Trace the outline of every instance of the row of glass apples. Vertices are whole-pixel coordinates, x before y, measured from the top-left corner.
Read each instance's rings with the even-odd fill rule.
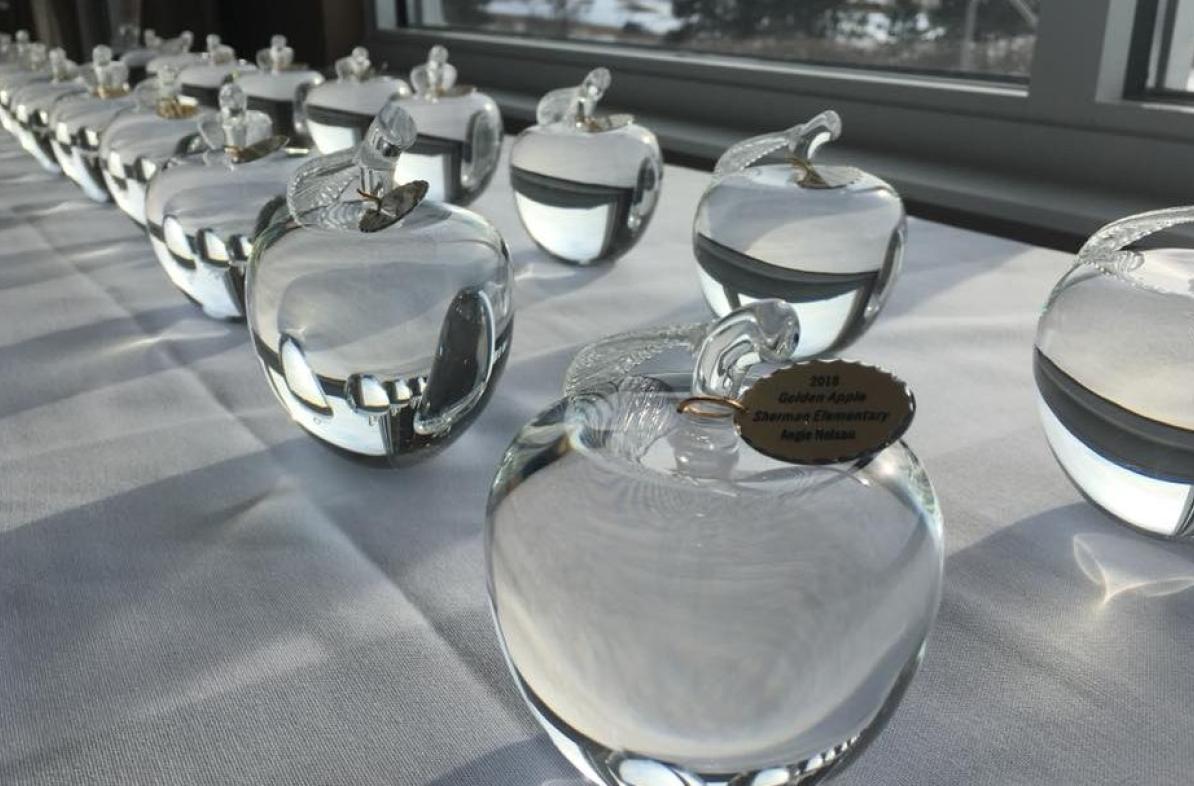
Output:
[[[427,64],[411,73],[415,91],[401,79],[375,73],[366,50],[360,47],[336,63],[336,80],[326,83],[318,72],[293,65],[293,52],[279,35],[257,55],[257,66],[242,61],[215,35],[208,36],[206,53],[190,53],[191,34],[164,41],[147,31],[145,47],[125,53],[115,62],[109,47],[96,47],[92,62],[80,69],[59,50],[48,51],[21,31],[14,42],[1,40],[11,71],[0,94],[0,117],[47,170],[67,172],[96,201],[112,199],[139,224],[145,225],[145,192],[154,174],[185,149],[196,121],[217,108],[218,89],[230,78],[238,79],[251,108],[269,115],[277,132],[290,137],[294,147],[311,146],[326,154],[355,145],[382,104],[392,95],[406,97],[422,131],[400,164],[400,179],[427,179],[430,198],[466,205],[486,188],[497,165],[502,135],[501,115],[492,99],[471,87],[456,84],[456,72],[442,46],[433,48]],[[553,135],[516,148],[511,176],[530,196],[518,199],[519,211],[537,243],[560,258],[581,264],[615,258],[630,247],[650,218],[662,173],[660,152],[653,135],[624,116],[615,116],[599,138],[593,134],[592,154],[608,153],[614,159],[599,167]],[[558,121],[575,89],[565,89],[546,97],[540,107],[541,126]],[[587,223],[579,233],[560,230],[554,211],[584,206]],[[591,113],[608,83],[608,72],[601,71],[587,106]],[[148,76],[130,93],[128,85],[137,71]],[[619,220],[600,227],[609,211],[619,212]],[[539,203],[534,196],[555,197],[556,203]]]
[[[501,116],[491,98],[458,82],[442,46],[411,72],[412,93],[405,81],[375,74],[362,48],[337,62],[334,82],[293,64],[293,53],[280,36],[257,54],[257,67],[243,63],[213,35],[204,54],[186,52],[189,34],[165,43],[147,34],[147,46],[113,59],[107,47],[96,47],[90,66],[78,70],[57,51],[43,61],[44,48],[19,33],[0,72],[0,116],[46,169],[65,171],[96,201],[110,199],[146,230],[158,259],[173,282],[214,318],[245,316],[245,272],[256,238],[299,169],[310,163],[309,145],[326,154],[351,153],[384,101],[394,99],[417,131],[380,164],[394,170],[367,177],[391,185],[425,181],[425,200],[466,205],[484,191],[498,164],[502,131]],[[815,148],[841,131],[837,115],[828,113],[785,132],[747,140],[726,152],[697,214],[694,244],[706,295],[718,315],[757,297],[781,296],[798,308],[803,327],[800,357],[845,345],[873,320],[891,288],[903,246],[905,212],[890,186],[855,169],[812,165]],[[644,234],[662,184],[662,158],[655,136],[627,115],[602,116],[596,109],[610,82],[608,70],[596,69],[579,86],[550,91],[539,103],[536,125],[520,134],[511,152],[511,180],[520,217],[532,239],[557,258],[579,265],[611,260],[623,254]],[[390,429],[395,418],[383,417],[395,403],[436,398],[419,395],[429,373],[434,334],[380,378],[375,357],[317,361],[319,332],[307,329],[302,348],[294,335],[283,336],[272,318],[254,332],[292,414],[313,434],[352,453],[402,460],[417,450]],[[504,358],[508,296],[501,295],[495,353]],[[840,254],[841,226],[852,222],[865,230],[852,232],[850,255]],[[143,63],[148,78],[129,91],[130,62]],[[319,378],[337,380],[337,395],[320,394]],[[791,214],[822,231],[802,233]],[[329,314],[338,312],[331,287],[325,292]],[[761,165],[777,154],[789,159],[773,166]],[[504,259],[501,239],[489,244]]]
[[[891,187],[854,169],[813,164],[815,149],[841,129],[829,112],[789,131],[746,140],[723,155],[697,216],[694,242],[708,300],[723,317],[716,322],[614,337],[582,351],[567,374],[564,399],[538,416],[517,435],[496,476],[489,509],[491,597],[511,668],[532,708],[564,752],[590,777],[621,786],[730,783],[760,786],[811,781],[840,768],[879,729],[917,667],[941,589],[941,522],[933,490],[915,457],[901,442],[851,466],[809,467],[779,463],[743,446],[731,422],[677,413],[676,403],[691,393],[735,397],[754,382],[758,363],[782,364],[844,345],[877,315],[898,269],[904,231],[903,210]],[[145,211],[156,252],[174,281],[205,305],[246,303],[253,340],[273,389],[290,414],[313,435],[355,454],[400,461],[446,444],[480,412],[508,355],[513,313],[508,253],[498,231],[477,214],[429,197],[434,174],[456,172],[450,161],[418,162],[427,180],[399,176],[421,141],[409,100],[391,93],[357,144],[311,160],[288,148],[236,84],[220,87],[220,114],[181,110],[168,68],[161,69],[142,119],[197,122],[197,134],[149,182]],[[1077,267],[1060,285],[1042,322],[1036,366],[1050,441],[1068,472],[1090,494],[1072,443],[1093,452],[1103,444],[1082,428],[1095,387],[1075,391],[1057,371],[1096,356],[1080,323],[1101,287],[1145,310],[1170,302],[1176,285],[1147,253],[1120,250],[1146,231],[1190,218],[1179,210],[1120,222],[1092,239]],[[649,136],[624,117],[602,118],[593,111],[609,79],[599,70],[580,85],[544,97],[530,152],[512,172],[517,197],[551,209],[565,241],[597,231],[603,252],[575,263],[609,258],[630,246],[610,241],[639,207],[630,245],[647,223],[660,177],[612,198],[594,182],[551,176],[576,160],[619,161],[616,138]],[[1113,512],[1125,478],[1135,489],[1155,466],[1126,461],[1099,469],[1096,501]],[[411,75],[417,94],[433,104],[473,93],[445,85],[446,58],[436,52]],[[689,351],[692,370],[677,375],[654,364],[669,348]],[[1162,364],[1156,351],[1126,360],[1151,373]],[[253,227],[235,235],[211,229],[248,216]],[[743,641],[770,657],[743,665],[738,652]],[[661,175],[657,158],[632,161],[637,185],[646,165]],[[541,176],[519,187],[520,169]],[[443,195],[465,181],[443,179]]]
[[[206,52],[192,54],[190,32],[166,41],[146,30],[144,46],[126,51],[117,62],[106,47],[97,47],[90,67],[79,70],[59,50],[48,52],[22,32],[0,39],[0,120],[47,169],[63,169],[95,200],[111,199],[149,231],[157,253],[172,280],[215,317],[242,316],[243,270],[258,222],[257,206],[269,200],[303,160],[303,143],[328,153],[353,147],[386,99],[400,95],[420,130],[397,162],[396,180],[428,182],[427,198],[465,205],[482,193],[498,164],[502,119],[491,98],[460,84],[443,48],[436,46],[407,82],[375,73],[363,48],[337,62],[334,82],[294,64],[294,53],[279,36],[257,54],[257,67],[240,61],[216,36],[208,36]],[[693,245],[704,295],[717,316],[758,298],[779,297],[796,307],[803,330],[797,358],[841,350],[869,326],[880,311],[899,272],[905,234],[904,207],[889,184],[853,168],[813,164],[817,148],[841,132],[837,115],[829,112],[786,131],[734,144],[719,161],[694,221]],[[1046,432],[1057,457],[1080,488],[1098,504],[1133,525],[1167,536],[1194,532],[1189,418],[1177,392],[1186,382],[1170,348],[1155,328],[1119,331],[1119,339],[1085,351],[1057,343],[1056,311],[1101,287],[1124,285],[1154,326],[1184,308],[1184,266],[1171,262],[1177,252],[1124,253],[1117,239],[1189,220],[1187,209],[1130,218],[1096,235],[1080,256],[1080,273],[1109,268],[1097,259],[1115,252],[1137,267],[1117,276],[1069,277],[1058,287],[1039,332],[1036,366]],[[627,115],[600,116],[596,107],[609,84],[609,73],[598,68],[578,87],[551,91],[538,105],[537,124],[520,135],[512,150],[510,176],[520,217],[534,242],[558,258],[578,264],[610,261],[630,249],[646,229],[662,186],[662,159],[654,135]],[[220,86],[234,74],[250,109],[266,114],[274,129],[295,139],[260,168],[241,168],[254,154],[196,176],[182,174],[158,182],[151,217],[146,216],[146,193],[154,174],[181,153],[265,143],[270,127],[257,115],[244,122],[240,97],[219,111],[237,128],[229,138],[214,110]],[[163,203],[197,179],[191,200],[219,213],[189,219],[166,210]],[[1132,375],[1096,370],[1112,358],[1112,344],[1119,348],[1113,366],[1138,368]],[[213,199],[197,187],[210,179],[224,194]],[[150,76],[130,95],[126,83],[139,72]],[[1164,384],[1134,385],[1137,374]],[[1122,435],[1151,434],[1142,442]],[[1173,278],[1160,288],[1151,278]],[[1132,420],[1133,413],[1162,427]],[[1103,412],[1094,421],[1078,413]],[[211,158],[191,155],[190,164]]]
[[[770,785],[826,776],[864,747],[882,725],[918,663],[940,593],[941,524],[930,484],[915,459],[901,444],[849,470],[791,466],[741,447],[731,422],[676,412],[686,391],[732,396],[755,380],[756,363],[784,364],[798,353],[804,304],[755,298],[730,282],[717,284],[727,312],[722,321],[612,339],[584,350],[568,373],[564,401],[544,412],[516,437],[495,479],[489,516],[492,602],[514,676],[533,710],[566,755],[590,778],[617,786],[655,786],[664,783]],[[465,209],[431,198],[431,171],[424,180],[397,176],[422,133],[403,97],[390,96],[362,136],[362,142],[313,159],[288,149],[235,83],[221,87],[219,112],[190,111],[172,88],[171,66],[162,66],[142,108],[123,109],[99,133],[92,186],[106,188],[128,207],[133,173],[108,166],[110,138],[188,121],[197,124],[198,142],[181,139],[169,162],[148,173],[144,216],[156,252],[174,281],[213,314],[231,317],[246,305],[251,333],[274,393],[311,434],[355,454],[393,460],[425,454],[446,443],[476,417],[507,358],[513,316],[508,250],[492,224]],[[586,264],[627,250],[649,220],[662,173],[657,143],[626,117],[602,118],[594,110],[609,77],[598,70],[579,87],[549,93],[523,155],[516,155],[513,176],[522,214],[534,237],[539,222],[563,223],[569,230],[535,239],[562,257],[583,240],[589,247],[570,261]],[[825,193],[863,177],[860,172],[817,171],[809,161],[812,144],[836,133],[836,118],[830,114],[791,132],[745,142],[719,164],[700,241],[714,272],[743,263],[726,249],[752,250],[736,221],[759,198],[745,182],[752,164],[776,150],[801,160],[780,167]],[[894,192],[885,193],[889,227],[877,265],[896,265],[903,231],[903,213]],[[688,351],[688,373],[662,373],[651,358],[670,349]],[[728,669],[742,640],[777,656]],[[799,551],[818,556],[794,584],[783,562]],[[787,190],[784,175],[761,167],[764,188]],[[435,55],[411,77],[418,90],[428,72],[447,65]],[[554,526],[566,501],[575,512],[568,529]],[[820,528],[847,535],[853,527],[875,528],[852,537],[825,538]],[[709,576],[733,583],[730,591],[710,592]],[[68,172],[76,149],[55,146]],[[557,176],[578,160],[587,168],[570,178]],[[723,684],[725,692],[693,691],[693,685]],[[804,510],[798,527],[783,510]],[[724,528],[746,512],[753,523]]]

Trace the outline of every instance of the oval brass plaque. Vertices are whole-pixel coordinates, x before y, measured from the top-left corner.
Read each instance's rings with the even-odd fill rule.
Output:
[[[850,462],[877,453],[899,439],[910,425],[915,409],[914,397],[905,383],[882,369],[852,361],[830,360],[800,363],[777,371],[752,385],[740,399],[744,409],[735,413],[735,423],[744,440],[761,453],[785,462],[800,464],[826,464]]]

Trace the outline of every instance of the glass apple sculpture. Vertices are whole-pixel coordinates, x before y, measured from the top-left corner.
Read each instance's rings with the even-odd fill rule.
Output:
[[[18,70],[24,69],[31,42],[30,35],[27,30],[21,29],[14,34],[0,33],[0,76]]]
[[[400,158],[398,176],[403,181],[419,179],[429,183],[428,199],[467,205],[483,192],[496,170],[500,154],[503,129],[500,111],[492,99],[472,86],[456,84],[457,70],[448,61],[448,50],[438,45],[431,48],[427,62],[414,68],[410,74],[414,95],[404,100],[403,107],[413,118],[420,132],[415,144]]]
[[[792,465],[759,453],[738,434],[727,407],[690,410],[680,405],[694,396],[737,398],[756,381],[759,364],[785,364],[800,333],[791,305],[764,299],[730,313],[715,323],[663,329],[628,352],[623,336],[588,347],[575,359],[566,396],[537,414],[515,437],[495,474],[488,505],[486,541],[491,606],[509,668],[532,712],[561,752],[592,782],[609,786],[786,786],[815,783],[841,772],[881,731],[917,670],[940,601],[943,572],[942,522],[934,489],[914,453],[901,441],[850,464]],[[668,350],[690,353],[686,371],[661,371],[656,359]]]
[[[206,115],[198,124],[202,148],[177,157],[150,181],[146,198],[147,229],[154,252],[171,281],[209,316],[219,319],[242,319],[244,315],[244,271],[264,209],[274,200],[282,199],[291,177],[308,152],[287,147],[287,136],[273,134],[271,118],[263,112],[247,109],[248,100],[239,84],[229,83],[220,88],[220,115]]]
[[[32,42],[28,30],[21,29],[11,36],[7,34],[1,34],[0,43],[0,76],[25,69]]]
[[[147,67],[149,63],[163,54],[167,47],[171,45],[189,50],[191,38],[189,31],[183,33],[188,37],[184,40],[168,41],[158,36],[154,29],[147,28],[142,32],[142,46],[134,47],[120,54],[118,59],[128,70],[128,80],[131,85],[136,85],[148,76]]]
[[[364,134],[383,105],[392,97],[410,95],[410,87],[402,79],[376,74],[365,47],[355,47],[349,56],[337,60],[335,66],[336,78],[314,87],[308,92],[304,105],[308,133],[320,152],[329,153],[354,147],[362,141]]]
[[[156,76],[161,69],[168,67],[180,72],[187,67],[203,61],[204,53],[191,51],[194,41],[193,33],[189,30],[184,30],[177,37],[161,42],[157,56],[149,59],[145,66],[145,78]],[[221,38],[217,35],[208,35],[205,41],[208,51],[219,45]]]
[[[66,57],[64,49],[56,48],[49,52],[48,59],[49,79],[28,84],[13,91],[10,103],[14,118],[14,133],[23,148],[30,153],[44,170],[56,174],[62,171],[55,157],[50,141],[49,115],[54,104],[63,97],[87,91],[87,83],[79,79],[79,67]]]
[[[310,89],[324,81],[320,72],[294,64],[294,50],[288,46],[286,36],[276,35],[271,38],[270,46],[259,51],[256,58],[259,70],[241,75],[239,81],[248,99],[248,108],[266,113],[272,118],[274,128],[278,133],[287,135],[296,143],[306,142],[308,138],[303,105]]]
[[[219,42],[219,36],[212,35],[208,37],[208,51],[202,55],[202,60],[182,68],[179,73],[180,93],[195,99],[200,105],[218,109],[218,99],[220,88],[225,82],[256,70],[256,66],[238,59],[233,48]]]
[[[821,145],[841,135],[841,121],[836,112],[829,111],[783,132],[755,137],[732,146],[718,161],[710,184],[699,203],[694,221],[693,246],[705,299],[717,316],[760,298],[780,298],[794,305],[801,321],[802,338],[797,357],[804,358],[841,350],[865,331],[883,308],[900,269],[906,233],[905,211],[898,193],[883,180],[853,167],[829,165],[813,160]]]
[[[16,134],[17,128],[11,104],[12,99],[16,91],[26,85],[50,80],[48,52],[45,44],[38,42],[19,42],[16,46],[18,53],[18,59],[0,69],[0,124],[11,133]]]
[[[145,226],[145,196],[149,181],[175,154],[186,151],[196,132],[196,123],[214,110],[200,107],[194,98],[180,96],[177,72],[170,66],[163,66],[154,77],[141,82],[134,90],[137,107],[116,116],[100,135],[99,155],[104,182],[116,205],[140,226]]]
[[[109,48],[112,52],[114,57],[118,58],[129,52],[140,48],[142,38],[140,26],[134,22],[120,22],[117,26],[110,43]]]
[[[612,261],[628,251],[643,234],[654,211],[662,183],[662,156],[654,133],[634,122],[632,115],[597,115],[596,107],[612,81],[608,69],[598,68],[589,73],[580,86],[549,91],[538,104],[536,125],[526,129],[516,138],[511,151],[510,175],[520,221],[534,242],[549,254],[578,266]]]
[[[106,203],[111,198],[103,179],[99,151],[100,130],[106,128],[117,115],[136,106],[136,101],[130,94],[128,79],[128,66],[121,61],[113,61],[111,51],[105,44],[94,47],[91,68],[83,72],[90,90],[67,95],[55,102],[49,111],[47,126],[49,145],[60,168],[91,200]]]
[[[483,409],[508,356],[512,329],[511,268],[507,248],[497,230],[485,219],[462,208],[425,199],[426,182],[398,183],[394,176],[397,159],[416,141],[417,129],[395,96],[383,106],[361,145],[305,162],[289,184],[286,204],[254,242],[246,286],[247,316],[255,347],[272,390],[291,417],[318,440],[362,459],[393,465],[424,457],[455,439]]]
[[[1110,223],[1094,234],[1079,251],[1076,263],[1051,292],[1038,325],[1033,361],[1040,414],[1049,445],[1068,478],[1092,503],[1131,526],[1155,535],[1179,538],[1194,537],[1194,336],[1194,249],[1186,245],[1175,247],[1133,248],[1134,244],[1169,227],[1194,222],[1194,205],[1144,213]]]

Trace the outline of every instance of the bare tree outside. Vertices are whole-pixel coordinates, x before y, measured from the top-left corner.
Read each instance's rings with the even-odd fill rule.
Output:
[[[841,64],[1021,79],[1030,72],[1040,0],[406,0],[417,24],[563,39],[608,42],[800,62]]]

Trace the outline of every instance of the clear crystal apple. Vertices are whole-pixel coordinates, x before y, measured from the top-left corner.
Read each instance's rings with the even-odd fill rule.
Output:
[[[200,149],[171,159],[171,164],[150,181],[146,198],[146,226],[154,252],[171,281],[213,319],[243,319],[244,269],[252,249],[252,241],[275,205],[282,201],[293,173],[307,157],[307,150],[289,147],[285,135],[274,135],[270,115],[248,108],[248,100],[239,83],[229,83],[220,88],[220,115],[206,115],[199,123]]]
[[[66,96],[87,92],[87,84],[79,78],[79,67],[66,57],[64,49],[56,48],[48,53],[49,79],[27,84],[14,90],[10,102],[15,121],[14,133],[23,148],[30,153],[44,170],[57,174],[62,170],[54,155],[50,140],[49,115],[55,103]]]
[[[625,341],[599,342],[576,358],[566,395],[523,426],[504,456],[491,489],[486,534],[491,604],[509,666],[528,705],[561,752],[591,781],[610,786],[765,786],[812,783],[838,772],[879,733],[917,669],[940,600],[943,568],[942,521],[930,481],[912,451],[901,441],[854,463],[814,467],[783,463],[757,452],[740,437],[731,419],[707,410],[679,412],[677,407],[690,396],[734,397],[755,382],[759,363],[784,363],[800,331],[791,305],[766,299],[732,312],[716,323],[665,330],[627,354]],[[683,373],[657,361],[666,350],[683,350],[689,362]]]
[[[581,265],[612,261],[628,251],[643,234],[653,214],[662,183],[662,155],[654,134],[625,114],[597,115],[596,107],[611,83],[610,71],[601,67],[590,72],[581,85],[553,90],[542,97],[537,110],[537,124],[524,130],[516,139],[511,150],[510,175],[518,213],[524,228],[539,247],[563,261]]]
[[[100,132],[119,114],[134,107],[137,101],[129,94],[128,67],[123,61],[113,61],[111,49],[104,45],[94,47],[90,68],[83,71],[83,79],[90,89],[83,92],[72,93],[55,102],[49,112],[47,127],[49,143],[56,161],[66,175],[79,186],[90,199],[100,202],[109,201],[110,197],[102,177],[99,149]]]
[[[783,132],[755,137],[731,146],[718,161],[711,181],[698,206],[693,228],[693,244],[705,299],[718,316],[758,299],[779,298],[792,304],[801,318],[802,336],[797,357],[805,358],[838,351],[851,343],[870,326],[885,304],[900,268],[906,233],[905,212],[901,198],[889,184],[857,168],[824,164],[814,159],[821,146],[839,136],[842,124],[836,112],[828,111]]]
[[[28,69],[29,60],[35,50],[40,48],[34,47],[28,30],[21,29],[16,32],[7,43],[3,49],[4,55],[3,60],[0,64],[0,78],[11,73]]]
[[[459,207],[426,199],[426,182],[398,183],[394,165],[418,137],[415,125],[395,96],[385,103],[360,145],[303,163],[289,184],[286,204],[254,242],[246,286],[247,319],[263,370],[280,403],[298,424],[319,440],[354,455],[394,465],[425,457],[457,437],[482,410],[508,357],[513,318],[509,253],[498,231],[485,218]]]
[[[131,85],[136,85],[146,77],[148,64],[163,54],[167,48],[171,46],[172,42],[158,36],[154,29],[146,28],[142,35],[142,46],[134,47],[120,54],[119,60],[128,70],[128,80]],[[186,31],[172,44],[177,48],[184,48],[189,51],[192,39],[190,31]]]
[[[21,29],[11,36],[0,34],[8,37],[0,37],[0,77],[11,72],[24,69],[31,50],[31,40],[29,32],[25,29]]]
[[[145,63],[145,77],[154,77],[164,68],[170,68],[178,72],[194,64],[203,62],[205,52],[195,52],[191,51],[194,41],[193,33],[189,30],[184,30],[177,37],[159,42],[157,54]],[[209,51],[220,44],[220,39],[218,35],[209,35],[205,42]]]
[[[194,99],[202,106],[217,108],[220,88],[227,81],[255,71],[257,66],[238,59],[235,51],[232,47],[222,44],[219,36],[212,34],[207,37],[207,51],[201,55],[199,60],[183,67],[179,72],[180,94]]]
[[[18,58],[0,68],[0,122],[6,130],[15,135],[17,130],[12,99],[17,89],[32,83],[48,81],[51,77],[49,69],[48,50],[44,43],[26,41],[17,43]]]
[[[29,39],[29,35],[27,30],[22,29],[13,34],[5,32],[0,32],[0,71],[12,63],[18,61],[22,47],[26,45]]]
[[[196,133],[196,122],[213,113],[211,109],[199,106],[193,98],[181,96],[177,70],[170,66],[163,66],[153,78],[146,79],[135,88],[136,108],[118,114],[100,134],[99,155],[104,183],[117,206],[139,225],[145,226],[145,196],[149,181],[175,155],[186,151]]]
[[[401,79],[378,74],[374,69],[367,50],[358,46],[347,56],[336,61],[335,67],[336,77],[313,88],[308,92],[304,105],[308,133],[320,153],[330,153],[354,147],[361,142],[366,131],[382,107],[393,96],[407,96],[411,94],[410,86]]]
[[[275,130],[290,137],[296,143],[308,143],[303,105],[310,89],[325,81],[318,71],[294,64],[294,49],[287,45],[286,36],[276,35],[271,38],[270,47],[259,50],[256,57],[258,70],[242,75],[239,81],[247,96],[249,109],[265,112],[272,118]]]
[[[425,180],[429,185],[428,198],[463,205],[469,204],[486,188],[495,172],[500,154],[503,130],[501,114],[494,100],[470,85],[457,84],[457,70],[448,60],[448,50],[437,44],[430,50],[427,61],[413,69],[410,75],[415,94],[404,100],[403,107],[414,120],[419,130],[418,140],[400,158],[398,176],[400,180]]]
[[[1194,205],[1144,213],[1114,222],[1097,231],[1081,248],[1076,263],[1052,291],[1038,325],[1034,361],[1040,413],[1049,446],[1071,481],[1095,504],[1131,526],[1157,535],[1187,538],[1194,534],[1194,313],[1194,247],[1134,249],[1133,244],[1169,227],[1194,222]]]
[[[118,57],[126,53],[140,48],[141,40],[141,30],[138,24],[133,22],[121,22],[117,26],[110,43],[110,50]]]

